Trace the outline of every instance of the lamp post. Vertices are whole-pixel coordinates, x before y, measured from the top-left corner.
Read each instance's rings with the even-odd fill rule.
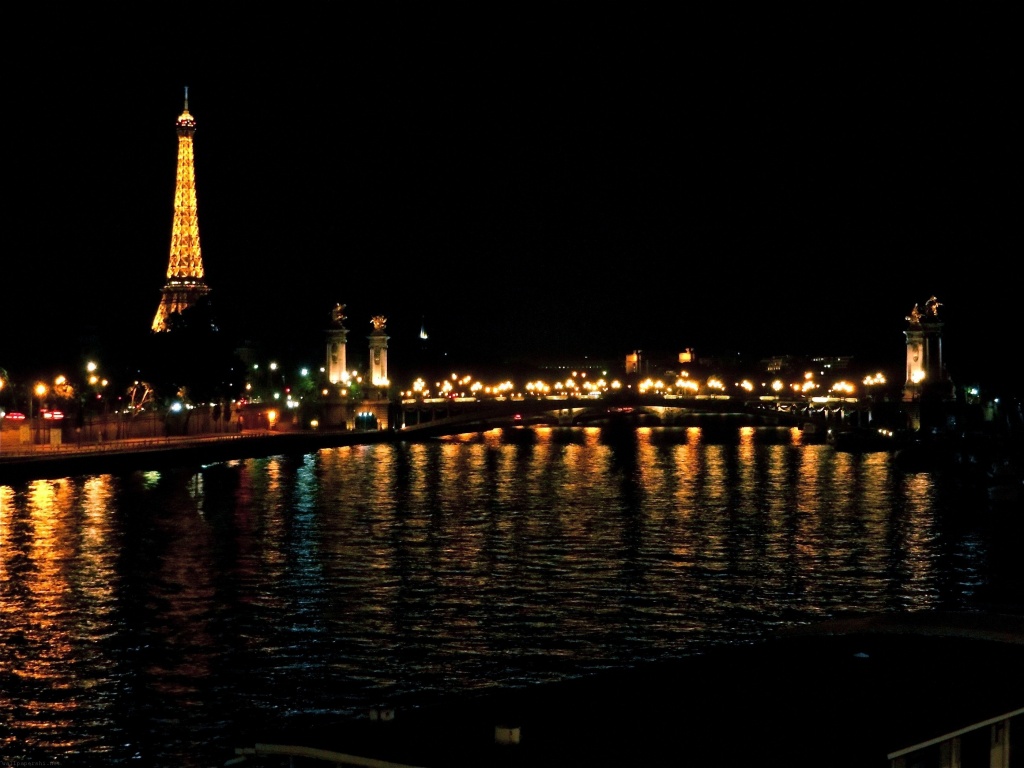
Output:
[[[6,383],[7,372],[2,368],[0,368],[0,391],[2,391]],[[6,415],[6,414],[1,405],[0,407],[0,442],[2,442],[2,435],[3,421]],[[1,444],[0,448],[2,448]]]
[[[30,422],[36,426],[34,444],[39,442],[41,428],[33,415],[33,409],[34,405],[30,392],[29,413]],[[34,388],[34,393],[39,399],[41,408],[43,400],[48,390],[46,385],[39,381]]]
[[[97,364],[92,361],[88,361],[86,365],[87,381],[95,398],[97,385],[100,377],[96,374]],[[90,428],[93,431],[95,422],[94,414],[90,414]],[[95,412],[95,403],[91,403],[89,410]]]
[[[109,381],[98,373],[99,365],[93,361],[89,361],[86,366],[86,371],[88,375],[87,382],[91,389],[93,396],[93,400],[99,400],[102,405],[102,430],[105,435],[107,430],[108,414],[108,406],[105,392]],[[95,425],[96,410],[95,403],[93,403],[93,430]],[[120,438],[120,422],[117,429],[117,438]]]

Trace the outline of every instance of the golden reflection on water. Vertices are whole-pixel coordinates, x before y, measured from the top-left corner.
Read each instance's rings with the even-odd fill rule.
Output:
[[[658,458],[658,449],[652,444],[652,429],[648,427],[636,429],[636,465],[628,479],[636,483],[636,492],[652,498],[667,499],[667,485],[671,477],[665,473],[664,468]],[[667,503],[652,505],[644,509],[646,514],[652,516],[652,521],[662,519],[671,512]]]
[[[110,553],[101,517],[109,478],[96,476],[83,484],[71,479],[33,481],[17,494],[8,487],[0,487],[0,575],[3,585],[0,599],[3,633],[0,637],[0,678],[7,681],[0,688],[0,710],[10,712],[13,704],[7,692],[13,688],[19,692],[18,709],[25,714],[18,724],[20,734],[34,733],[33,740],[47,748],[64,748],[78,740],[69,738],[82,697],[109,674],[95,642],[110,635]],[[12,732],[0,739],[5,754],[10,754],[19,738]],[[94,608],[85,616],[79,615],[82,600]],[[66,663],[71,657],[79,661],[75,666]]]
[[[928,500],[933,497],[935,481],[931,474],[917,473],[903,479],[902,488],[906,501],[906,518],[894,520],[894,534],[897,538],[897,545],[902,555],[899,566],[906,579],[906,592],[910,595],[914,593],[926,593],[933,578],[937,560],[936,545],[939,534],[933,506]]]
[[[254,461],[253,471],[245,471],[243,483],[247,486],[245,495],[262,500],[258,508],[262,511],[262,516],[256,523],[261,534],[262,541],[271,545],[259,547],[257,569],[267,581],[275,581],[281,578],[287,563],[286,551],[273,543],[287,541],[287,522],[288,508],[282,496],[280,481],[280,456]]]
[[[114,507],[112,478],[107,475],[85,477],[82,481],[79,553],[79,590],[94,607],[93,622],[109,625],[111,621],[110,614],[116,596],[117,577],[116,570],[117,549],[113,540],[111,512]]]
[[[10,540],[12,529],[15,495],[13,490],[10,486],[0,485],[0,584],[7,582],[8,576],[6,569],[7,557],[5,553],[12,552],[10,548],[13,544]]]
[[[27,502],[31,540],[29,560],[33,566],[23,573],[24,600],[21,604],[23,623],[29,643],[39,643],[42,656],[36,664],[33,659],[22,672],[28,677],[50,677],[48,660],[58,658],[70,648],[67,627],[60,621],[67,616],[64,600],[70,588],[64,566],[73,558],[71,545],[76,533],[71,529],[66,507],[72,495],[70,482],[62,480],[34,481],[29,488]]]

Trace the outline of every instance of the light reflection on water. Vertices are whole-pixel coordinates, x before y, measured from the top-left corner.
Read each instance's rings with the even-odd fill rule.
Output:
[[[802,444],[798,430],[645,428],[610,436],[596,427],[489,433],[421,444],[351,446],[304,456],[245,460],[192,470],[89,476],[0,487],[0,753],[9,758],[207,766],[221,764],[235,745],[256,741],[245,728],[315,713],[354,716],[379,703],[428,703],[448,693],[557,680],[599,669],[687,655],[718,644],[752,642],[781,626],[818,620],[840,612],[978,608],[990,571],[991,527],[947,522],[965,502],[927,474],[902,474],[887,453],[842,454],[823,444]]]

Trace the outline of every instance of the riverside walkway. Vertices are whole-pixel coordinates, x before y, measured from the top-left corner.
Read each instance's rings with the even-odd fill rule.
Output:
[[[393,439],[393,433],[386,431],[337,430],[299,431],[246,430],[239,433],[134,438],[82,443],[36,444],[0,443],[0,483],[26,479],[59,477],[68,475],[151,469],[179,464],[202,463],[292,453],[303,453],[327,447],[387,442]]]

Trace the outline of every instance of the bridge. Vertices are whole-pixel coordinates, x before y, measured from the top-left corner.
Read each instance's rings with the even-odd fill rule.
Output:
[[[687,396],[641,393],[628,391],[594,397],[562,396],[495,398],[439,398],[402,400],[395,426],[398,433],[408,436],[428,436],[487,431],[495,428],[528,425],[577,426],[597,424],[614,424],[688,426],[729,423],[757,426],[799,426],[810,421],[824,421],[832,413],[846,413],[858,407],[856,401],[813,403],[805,399],[740,399],[728,396]]]

